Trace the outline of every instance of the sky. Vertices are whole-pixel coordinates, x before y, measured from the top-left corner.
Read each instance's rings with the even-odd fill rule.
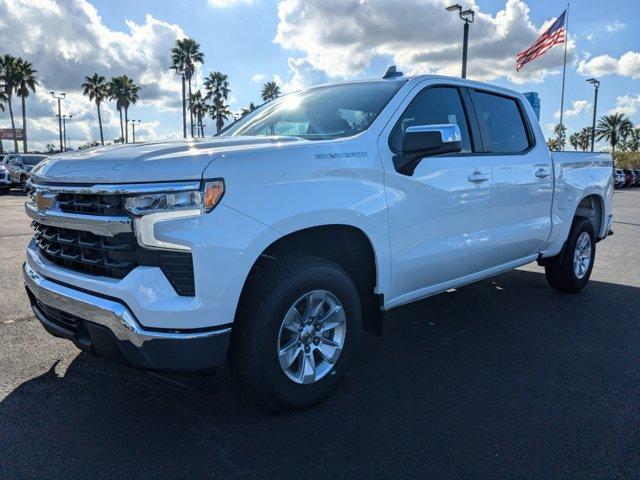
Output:
[[[58,140],[57,106],[49,91],[66,92],[62,114],[74,115],[67,125],[68,144],[73,148],[99,137],[96,108],[80,90],[85,76],[98,72],[108,78],[123,74],[131,76],[141,88],[139,102],[130,108],[129,117],[141,121],[135,132],[138,141],[181,138],[181,85],[170,69],[170,51],[178,38],[190,37],[199,42],[206,61],[198,69],[195,80],[196,90],[210,71],[220,70],[229,76],[231,109],[238,112],[252,101],[259,105],[261,85],[273,79],[287,92],[330,81],[381,76],[392,63],[407,74],[432,73],[459,76],[463,21],[444,9],[455,0],[135,0],[0,0],[0,54],[9,53],[34,63],[40,86],[27,100],[29,149],[42,149]],[[628,114],[635,124],[640,124],[640,30],[632,23],[640,14],[640,2],[624,0],[574,0],[569,10],[569,37],[564,120],[569,134],[591,124],[593,88],[585,79],[594,76],[601,81],[597,115],[618,111]],[[541,126],[548,136],[559,118],[563,45],[559,45],[516,73],[514,58],[518,51],[529,47],[566,7],[566,3],[554,0],[458,0],[463,7],[475,10],[476,19],[470,30],[468,78],[493,83],[523,92],[537,91],[541,98]],[[113,102],[102,106],[106,142],[119,137],[119,122]],[[0,114],[0,128],[10,127],[8,111]],[[17,129],[21,126],[19,99],[14,100]],[[206,119],[205,134],[213,135],[215,121]],[[5,150],[12,148],[5,139]]]

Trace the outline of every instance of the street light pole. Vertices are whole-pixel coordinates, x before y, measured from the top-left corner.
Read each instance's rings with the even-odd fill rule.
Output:
[[[598,98],[598,93],[600,85],[600,81],[594,78],[591,78],[586,81],[590,83],[594,86],[594,102],[592,123],[591,136],[591,152],[595,151],[594,150],[595,133],[596,121],[597,104]]]
[[[132,135],[134,145],[136,143],[135,134],[135,130],[136,122],[139,124],[142,122],[139,120],[130,120],[132,124]]]
[[[51,91],[50,93],[54,99],[57,99],[58,103],[58,111],[59,127],[60,147],[60,151],[63,151],[63,136],[62,127],[61,104],[61,100],[65,98],[66,94],[64,92],[58,93]]]
[[[460,19],[464,21],[463,34],[463,42],[462,65],[462,70],[461,74],[462,78],[466,78],[467,72],[468,43],[469,33],[469,24],[474,22],[475,16],[475,12],[470,9],[463,11],[461,6],[459,4],[455,4],[446,8],[447,11],[454,12],[458,12]]]

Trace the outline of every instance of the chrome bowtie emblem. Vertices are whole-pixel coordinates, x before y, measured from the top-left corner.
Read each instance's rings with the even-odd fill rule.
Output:
[[[35,192],[34,197],[34,203],[36,208],[39,212],[43,212],[53,207],[55,203],[55,195],[50,193]]]

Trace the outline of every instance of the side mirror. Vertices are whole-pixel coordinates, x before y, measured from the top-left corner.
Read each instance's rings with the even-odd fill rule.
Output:
[[[426,157],[448,153],[456,153],[462,151],[461,138],[461,133],[459,127],[454,124],[442,124],[438,125],[428,125],[414,126],[407,128],[403,138],[402,147],[402,153],[394,156],[393,161],[397,172],[407,175],[413,175],[415,169],[422,159]]]

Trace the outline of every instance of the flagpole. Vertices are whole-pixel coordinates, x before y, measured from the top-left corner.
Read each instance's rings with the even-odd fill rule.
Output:
[[[565,88],[566,66],[567,53],[568,37],[569,13],[569,2],[567,5],[565,16],[565,31],[564,54],[564,58],[562,80],[561,98],[560,115],[560,134],[563,140],[565,136],[563,132],[563,116],[564,102]],[[562,147],[564,150],[564,141]]]

